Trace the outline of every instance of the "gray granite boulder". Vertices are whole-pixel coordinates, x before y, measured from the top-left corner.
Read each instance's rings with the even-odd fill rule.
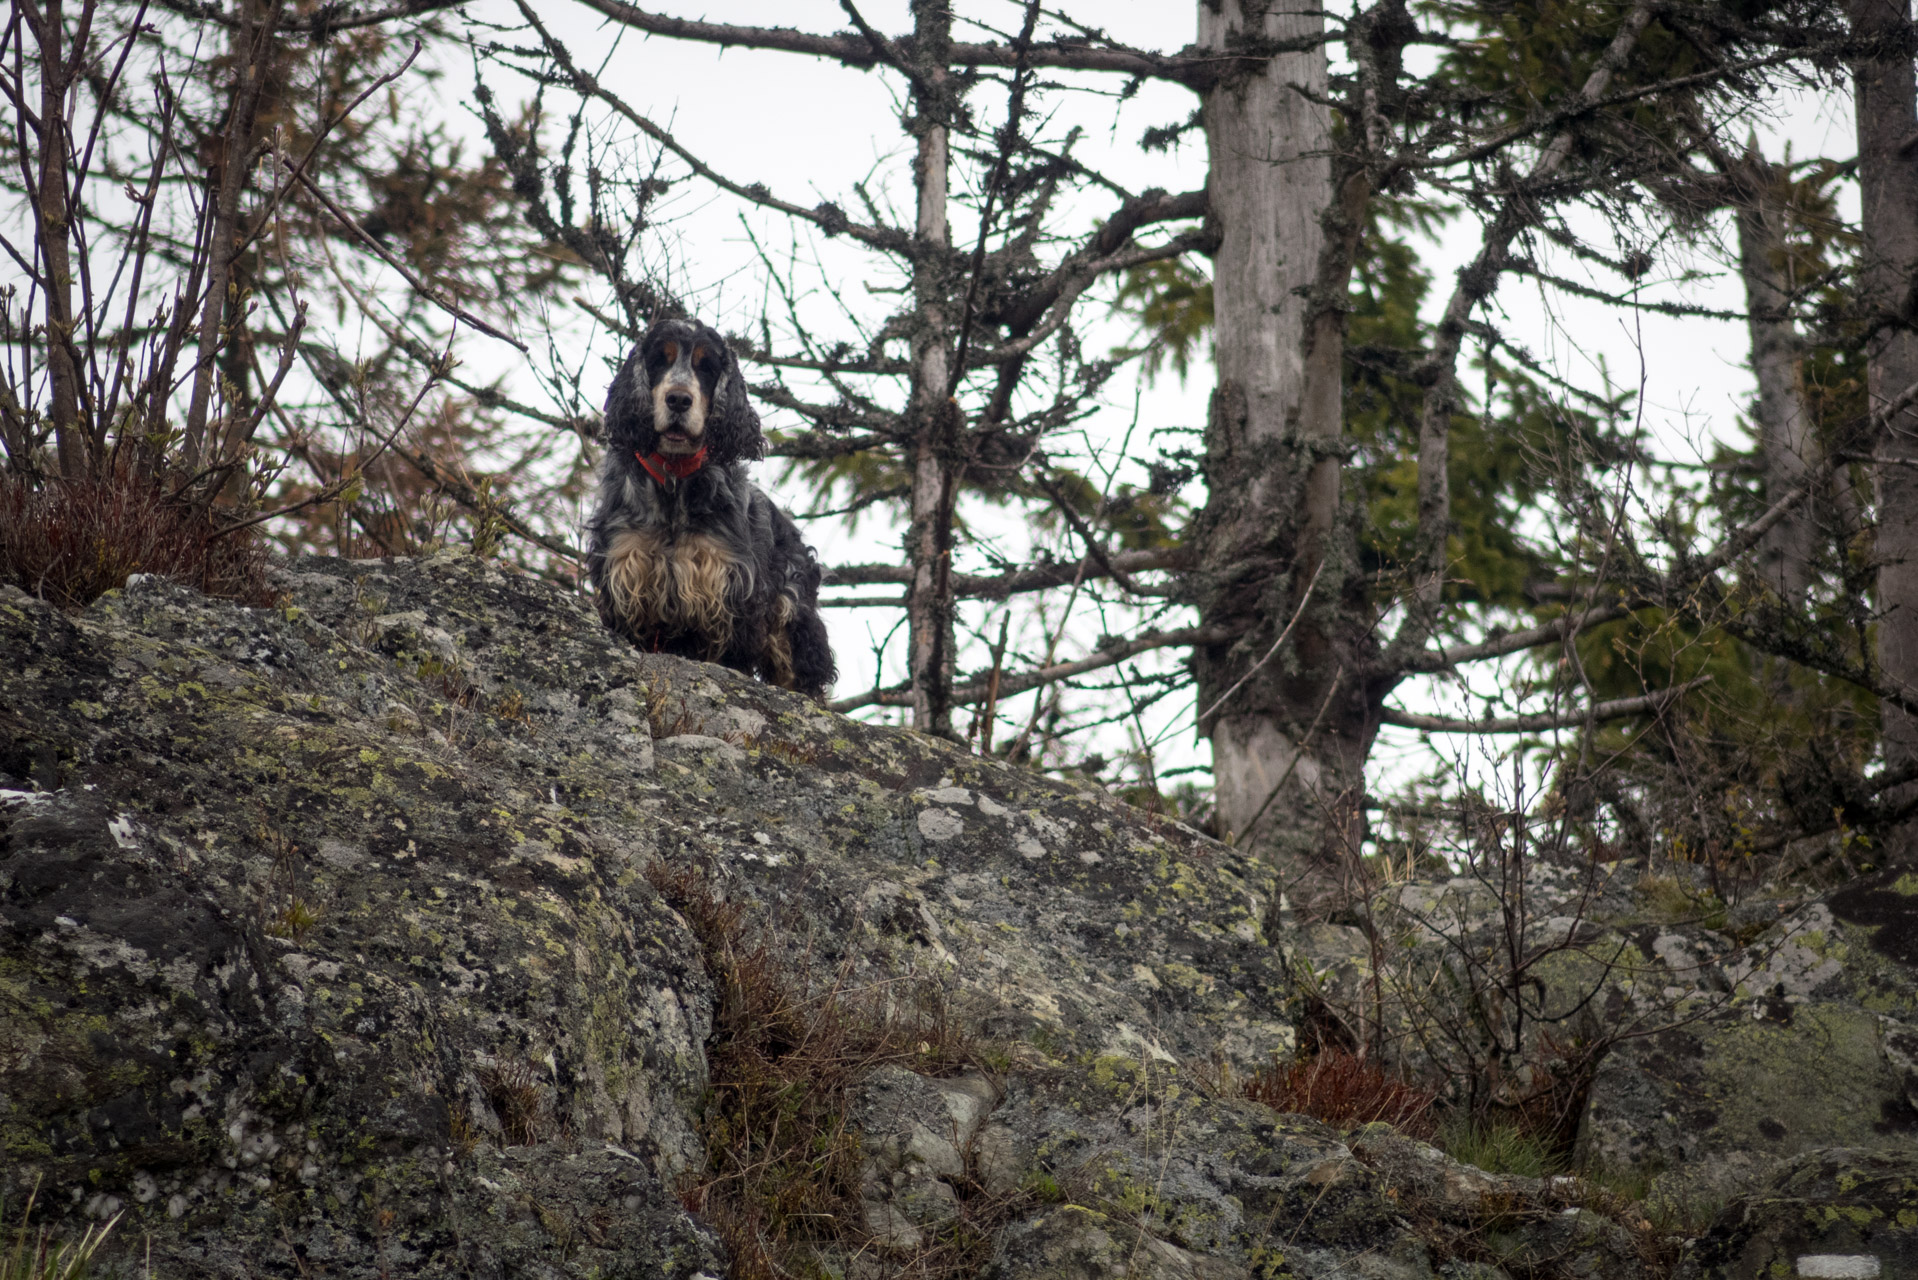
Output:
[[[1721,993],[1696,996],[1701,1016],[1618,1046],[1601,1066],[1591,1092],[1580,1140],[1584,1158],[1653,1179],[1653,1200],[1708,1205],[1766,1183],[1785,1161],[1825,1147],[1911,1151],[1918,1142],[1918,960],[1918,876],[1882,872],[1798,907],[1712,968]]]
[[[1894,1280],[1918,1275],[1918,1152],[1908,1146],[1901,1150],[1826,1149],[1794,1157],[1764,1184],[1727,1205],[1703,1236],[1689,1243],[1676,1280]]]
[[[1077,1274],[1433,1275],[1424,1245],[1335,1133],[1202,1090],[1188,1064],[1244,1075],[1294,1043],[1287,977],[1265,931],[1276,888],[1267,867],[1094,789],[1026,773],[909,732],[857,723],[719,668],[640,653],[607,634],[579,596],[465,556],[409,561],[298,561],[281,569],[279,608],[244,608],[148,578],[71,615],[8,589],[0,597],[0,1189],[14,1206],[38,1183],[37,1219],[62,1232],[121,1215],[109,1252],[149,1254],[154,1277],[718,1277],[729,1265],[717,1233],[681,1201],[707,1157],[700,1133],[715,985],[688,922],[651,887],[649,868],[693,869],[774,951],[787,972],[866,991],[937,991],[976,1038],[991,1071],[935,1081],[900,1070],[872,1074],[850,1101],[865,1161],[847,1276],[901,1265],[916,1244],[945,1240],[954,1206],[1001,1205],[987,1253],[1003,1274],[1058,1274],[1045,1259],[1088,1259]]]

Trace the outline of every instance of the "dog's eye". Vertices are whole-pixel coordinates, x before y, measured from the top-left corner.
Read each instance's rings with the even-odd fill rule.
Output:
[[[715,354],[707,348],[701,347],[695,349],[694,362],[697,369],[708,376],[716,378],[719,372],[719,362]]]
[[[670,365],[677,362],[679,351],[676,342],[668,341],[661,347],[661,363]]]

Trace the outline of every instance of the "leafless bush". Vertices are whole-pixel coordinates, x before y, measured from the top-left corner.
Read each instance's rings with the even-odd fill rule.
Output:
[[[0,545],[8,577],[69,601],[83,600],[139,571],[167,573],[220,592],[248,594],[230,583],[263,537],[300,548],[414,553],[458,535],[489,554],[507,532],[533,535],[542,554],[564,557],[571,548],[531,529],[507,505],[529,467],[486,473],[475,460],[507,441],[495,430],[503,398],[456,375],[455,336],[462,331],[517,342],[479,310],[523,304],[565,276],[564,264],[527,251],[502,170],[469,162],[439,126],[381,113],[379,96],[431,71],[417,64],[433,18],[385,18],[336,31],[293,0],[248,0],[229,6],[151,6],[144,0],[77,0],[63,5],[12,5],[0,33],[0,96],[10,108],[0,192],[13,198],[0,234],[13,273],[0,282],[0,447],[12,505],[35,526]],[[94,526],[106,530],[111,550],[86,550]],[[386,338],[385,352],[348,335],[360,329]],[[352,189],[372,196],[372,212],[355,212]],[[204,545],[205,567],[181,547]]]
[[[1351,910],[1333,923],[1312,925],[1292,953],[1293,971],[1322,1051],[1353,1054],[1437,1091],[1439,1108],[1470,1124],[1513,1128],[1560,1152],[1570,1151],[1594,1071],[1612,1047],[1716,1013],[1730,999],[1712,966],[1731,942],[1705,926],[1724,926],[1724,907],[1697,869],[1676,865],[1655,876],[1643,861],[1598,860],[1610,847],[1568,814],[1560,792],[1531,793],[1517,771],[1496,804],[1458,786],[1466,801],[1425,819],[1420,845],[1395,862],[1389,856],[1348,859]],[[1627,931],[1647,922],[1682,932],[1696,953],[1693,963],[1651,955]]]
[[[0,475],[0,579],[64,607],[82,607],[107,591],[124,588],[130,575],[143,572],[171,578],[208,594],[263,606],[275,597],[265,580],[265,550],[249,531],[231,531],[203,507],[169,494],[156,481],[141,478],[50,480],[37,487],[18,477]]]

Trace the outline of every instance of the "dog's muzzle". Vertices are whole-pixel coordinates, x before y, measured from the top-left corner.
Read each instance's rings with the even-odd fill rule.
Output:
[[[661,452],[672,454],[690,454],[701,446],[705,423],[697,420],[697,398],[692,392],[671,387],[661,394],[662,423],[658,429]]]

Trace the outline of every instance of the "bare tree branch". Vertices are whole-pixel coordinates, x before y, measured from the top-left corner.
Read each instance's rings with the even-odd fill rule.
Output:
[[[1099,560],[1090,555],[1079,561],[1032,566],[999,576],[954,573],[952,580],[956,595],[968,598],[1003,600],[1012,595],[1039,591],[1105,575]],[[912,570],[903,566],[881,565],[830,566],[825,572],[824,585],[834,586],[910,584]],[[1181,548],[1120,552],[1108,557],[1115,568],[1127,573],[1187,567],[1188,552]]]
[[[1674,699],[1709,682],[1712,678],[1707,676],[1667,689],[1636,697],[1613,700],[1565,712],[1473,720],[1407,712],[1388,706],[1381,709],[1381,720],[1385,724],[1431,732],[1478,734],[1528,733],[1580,727],[1589,723],[1614,720],[1660,710]]]
[[[553,37],[526,0],[514,0],[522,16],[539,33],[545,49],[578,94],[602,102],[688,165],[696,175],[737,197],[815,225],[828,235],[843,234],[877,248],[909,257],[916,251],[912,236],[900,229],[854,223],[837,206],[825,204],[810,209],[776,197],[762,184],[741,184],[720,174],[677,141],[672,134],[638,112],[617,95],[603,87],[596,76],[577,65],[564,45]]]
[[[1796,46],[1605,96],[1580,94],[1559,108],[1504,130],[1465,150],[1407,162],[1409,167],[1435,169],[1472,163],[1492,157],[1518,140],[1569,124],[1614,106],[1625,105],[1651,97],[1706,85],[1756,70],[1809,59],[1821,52],[1829,55],[1841,52],[1837,44],[1822,44],[1810,47]]]
[[[1006,697],[1114,665],[1141,653],[1169,647],[1218,643],[1232,638],[1234,633],[1227,628],[1196,627],[1167,632],[1150,632],[1132,640],[1112,643],[1084,658],[1031,671],[1000,676],[995,687],[992,681],[953,688],[950,699],[957,705],[983,701],[991,696]],[[878,689],[832,702],[832,710],[844,712],[871,705],[910,706],[913,699],[909,685]]]
[[[872,42],[856,32],[821,35],[790,28],[748,26],[679,18],[643,10],[622,0],[583,0],[588,7],[621,24],[657,35],[721,45],[783,51],[830,58],[852,67],[871,68],[882,61]],[[1238,63],[1256,61],[1280,51],[1314,47],[1322,40],[1271,42],[1226,57],[1194,48],[1171,56],[1106,44],[1105,48],[1079,42],[1058,41],[1035,45],[1027,57],[1031,66],[1114,72],[1131,76],[1169,80],[1200,91],[1211,85]],[[950,60],[954,65],[1011,68],[1017,63],[1017,53],[1010,44],[953,43]],[[913,42],[909,36],[884,43],[899,47],[902,57],[910,60]]]
[[[815,431],[802,433],[783,433],[778,439],[769,441],[766,456],[805,460],[820,460],[847,456],[877,448],[893,442],[894,438],[891,434],[868,433],[856,436],[838,436],[824,432]]]
[[[968,361],[976,367],[995,365],[1021,359],[1050,337],[1064,324],[1079,296],[1099,278],[1153,262],[1175,258],[1209,244],[1209,237],[1203,232],[1194,232],[1174,238],[1164,245],[1136,248],[1084,262],[1069,270],[1061,269],[1059,288],[1045,317],[1030,332],[990,349],[982,348]]]
[[[1097,275],[1094,265],[1120,252],[1140,228],[1158,223],[1203,218],[1209,210],[1209,196],[1204,188],[1175,195],[1155,188],[1124,200],[1077,251],[1065,258],[1027,294],[1005,310],[999,321],[1016,333],[1036,325],[1074,280],[1091,273]]]
[[[279,26],[282,31],[323,38],[332,33],[377,26],[398,19],[420,17],[458,7],[467,0],[402,0],[395,4],[366,8],[357,8],[345,5],[323,5],[309,18],[283,21]],[[237,25],[236,19],[221,5],[190,0],[159,0],[161,7],[183,16],[229,28]]]
[[[1392,671],[1409,675],[1440,672],[1461,665],[1519,652],[1563,640],[1587,627],[1600,625],[1627,615],[1632,610],[1625,604],[1616,604],[1569,612],[1538,626],[1496,635],[1480,643],[1453,647],[1442,646],[1409,656],[1392,664]]]
[[[344,227],[352,233],[361,244],[395,271],[425,299],[443,311],[477,331],[509,343],[523,353],[531,353],[525,344],[446,298],[388,251],[330,198],[305,174],[287,166],[288,172]]]
[[[818,602],[821,608],[847,608],[870,607],[904,608],[906,604],[906,596],[900,595],[881,597],[822,597]]]
[[[1530,190],[1552,177],[1572,154],[1574,132],[1565,126],[1544,147],[1524,179],[1504,196],[1494,216],[1484,225],[1479,250],[1471,263],[1459,271],[1456,285],[1436,327],[1430,351],[1414,373],[1413,380],[1425,389],[1419,423],[1417,479],[1417,574],[1408,599],[1403,622],[1390,647],[1396,656],[1419,648],[1439,629],[1453,510],[1450,492],[1450,428],[1459,397],[1457,362],[1475,310],[1492,296],[1508,263],[1512,239],[1542,216],[1542,207]],[[1627,65],[1655,11],[1652,0],[1637,0],[1587,77],[1572,104],[1589,107],[1602,97],[1615,75]]]

